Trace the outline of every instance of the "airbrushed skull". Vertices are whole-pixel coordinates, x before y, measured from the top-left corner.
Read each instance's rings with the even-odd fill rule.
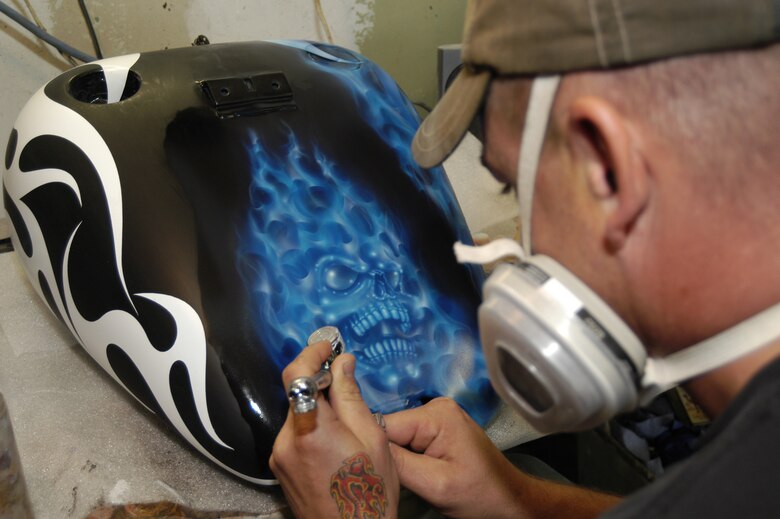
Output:
[[[343,335],[347,350],[358,357],[357,375],[365,399],[372,408],[391,412],[432,396],[452,394],[452,388],[461,386],[474,375],[473,350],[478,347],[469,315],[447,299],[416,262],[409,238],[410,230],[401,223],[393,209],[382,205],[366,187],[349,180],[350,176],[313,149],[303,149],[292,132],[288,136],[288,153],[284,156],[273,156],[258,138],[248,147],[254,161],[254,179],[251,194],[253,208],[245,245],[243,270],[258,310],[259,333],[267,345],[278,345],[278,362],[285,366],[299,351],[309,333],[319,326],[336,325]]]

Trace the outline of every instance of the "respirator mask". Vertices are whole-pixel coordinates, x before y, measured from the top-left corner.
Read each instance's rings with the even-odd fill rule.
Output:
[[[663,358],[648,358],[645,347],[631,330],[606,303],[567,269],[550,257],[525,254],[531,250],[531,217],[534,182],[550,112],[560,76],[547,76],[534,79],[529,99],[518,163],[517,188],[520,206],[523,248],[515,240],[499,239],[478,248],[457,243],[454,249],[459,262],[486,264],[511,255],[520,261],[516,264],[501,264],[494,270],[483,287],[483,299],[478,316],[481,339],[491,380],[496,391],[534,427],[544,433],[583,430],[599,425],[615,415],[645,404],[664,391],[683,381],[733,361],[780,338],[780,303],[709,339]]]

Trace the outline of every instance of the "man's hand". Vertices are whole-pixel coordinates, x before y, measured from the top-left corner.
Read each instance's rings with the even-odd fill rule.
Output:
[[[422,407],[386,416],[387,434],[401,483],[449,517],[487,517],[498,518],[504,516],[517,517],[515,503],[517,498],[515,484],[517,477],[524,477],[496,448],[478,425],[452,400],[440,397]]]
[[[449,518],[522,518],[561,517],[574,518],[595,517],[616,503],[619,498],[568,485],[564,485],[539,479],[525,474],[512,465],[492,443],[479,426],[452,400],[440,397],[422,407],[386,416],[387,433],[398,474],[403,485],[433,505]]]
[[[378,425],[362,399],[354,378],[355,358],[348,354],[341,354],[333,363],[331,369],[333,380],[326,399],[321,393],[318,397],[316,411],[295,415],[291,410],[275,442],[269,465],[280,483],[294,514],[299,518],[396,518],[399,494],[399,482],[385,433]],[[330,343],[323,342],[307,347],[283,372],[284,388],[296,377],[311,376],[318,371],[331,352]]]

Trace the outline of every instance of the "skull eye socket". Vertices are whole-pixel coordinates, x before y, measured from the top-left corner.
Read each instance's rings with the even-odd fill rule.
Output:
[[[346,292],[356,285],[360,277],[360,273],[345,265],[337,265],[328,266],[324,272],[324,281],[326,286],[332,290],[339,292]]]
[[[397,271],[390,271],[385,274],[385,277],[388,283],[393,289],[397,291],[400,289],[401,279],[401,273]]]

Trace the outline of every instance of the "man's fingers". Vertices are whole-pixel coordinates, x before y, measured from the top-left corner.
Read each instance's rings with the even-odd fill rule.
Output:
[[[420,421],[427,419],[422,413],[426,406],[416,408],[385,415],[387,437],[390,441],[396,444],[404,446],[408,446],[415,436],[420,425]]]
[[[315,431],[317,428],[319,415],[323,412],[318,408],[305,413],[294,414],[294,433],[299,436],[303,436]],[[326,410],[325,414],[327,414]]]
[[[305,347],[301,352],[284,370],[282,374],[283,382],[286,389],[292,380],[299,377],[306,376],[310,377],[320,370],[323,364],[331,353],[330,343],[322,340],[321,342]]]
[[[424,406],[391,414],[385,416],[387,437],[389,441],[402,446],[406,446],[417,452],[424,452],[437,437],[440,429],[439,425],[431,411],[430,403]]]
[[[291,382],[299,377],[312,377],[321,369],[323,364],[331,353],[330,343],[323,341],[306,347],[284,370],[282,375],[285,391],[287,391]],[[333,411],[321,391],[317,391],[317,408],[305,413],[292,413],[295,435],[305,435],[317,430],[317,423],[326,423],[335,419]]]
[[[359,437],[362,431],[378,427],[369,409],[363,400],[358,386],[354,376],[355,366],[355,359],[353,355],[343,354],[336,359],[332,366],[333,382],[329,394],[329,401],[337,417]]]
[[[451,469],[445,461],[421,454],[417,454],[395,444],[391,443],[390,450],[401,485],[407,488],[416,494],[435,505],[443,482],[453,475],[448,473]]]

